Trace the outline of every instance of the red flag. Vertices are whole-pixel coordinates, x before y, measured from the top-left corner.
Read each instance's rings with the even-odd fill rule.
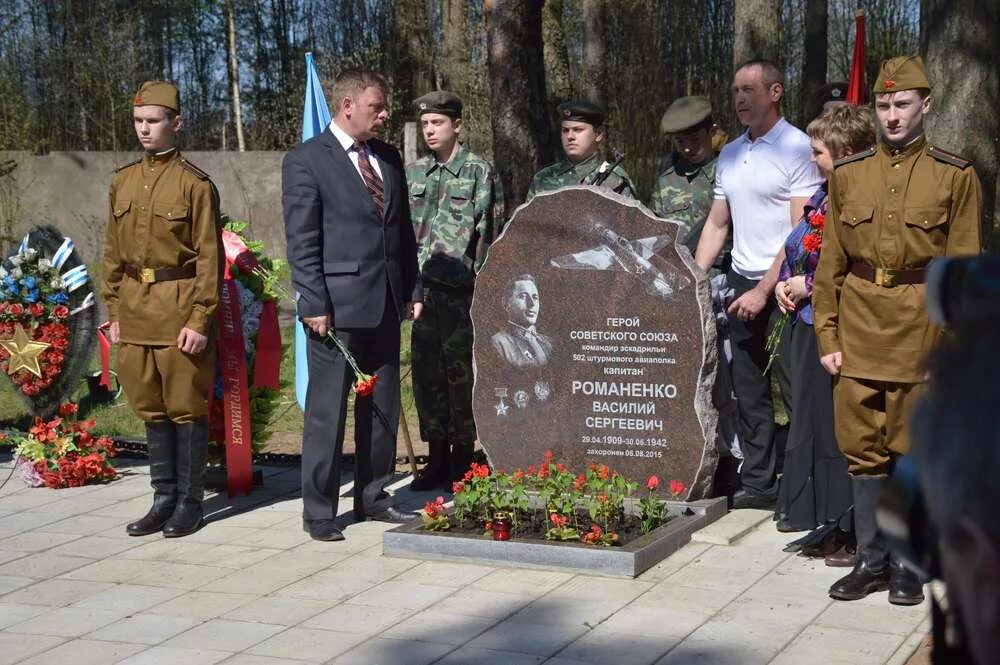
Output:
[[[846,97],[846,101],[851,104],[858,105],[866,104],[867,98],[867,92],[865,80],[865,13],[863,9],[858,9],[856,13],[856,34],[849,82]]]

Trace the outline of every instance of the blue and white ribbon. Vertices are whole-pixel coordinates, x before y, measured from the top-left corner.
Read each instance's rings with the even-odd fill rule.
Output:
[[[29,234],[25,235],[19,247],[18,252],[19,254],[23,254],[28,248]]]
[[[67,236],[54,255],[51,262],[56,269],[61,269],[63,265],[73,252],[75,247],[73,241]]]
[[[64,273],[61,277],[64,285],[68,292],[72,292],[78,288],[86,284],[89,278],[85,264],[82,264]]]
[[[79,306],[70,311],[70,315],[74,315],[94,305],[95,303],[95,297],[93,292],[90,292],[85,298]]]

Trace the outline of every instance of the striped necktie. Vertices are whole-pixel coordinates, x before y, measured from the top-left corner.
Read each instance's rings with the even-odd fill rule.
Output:
[[[355,143],[353,147],[357,151],[358,159],[358,165],[365,184],[375,203],[379,216],[383,218],[385,205],[384,199],[383,182],[378,174],[371,165],[364,143],[360,141]]]

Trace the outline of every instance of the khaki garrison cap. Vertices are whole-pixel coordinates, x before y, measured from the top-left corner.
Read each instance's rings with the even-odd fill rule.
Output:
[[[413,101],[419,117],[425,113],[436,113],[445,115],[454,118],[460,118],[462,115],[463,103],[460,97],[453,92],[447,91],[435,91],[424,95]]]
[[[696,127],[710,118],[712,113],[711,104],[707,98],[699,96],[680,97],[673,101],[662,116],[660,128],[663,133],[672,134],[684,132]]]
[[[162,106],[172,110],[176,113],[180,114],[180,102],[178,89],[171,83],[164,81],[147,81],[141,85],[134,98],[134,106],[138,107],[140,106],[153,105]]]
[[[881,94],[916,89],[931,89],[922,59],[918,56],[901,56],[886,60],[882,63],[877,80],[873,88],[873,92]]]
[[[580,101],[568,101],[558,105],[557,109],[560,121],[571,121],[584,122],[597,127],[603,126],[605,119],[605,111],[598,105],[588,101],[578,100]]]

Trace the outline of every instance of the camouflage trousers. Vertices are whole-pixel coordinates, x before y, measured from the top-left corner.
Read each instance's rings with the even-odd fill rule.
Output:
[[[426,441],[440,441],[455,444],[472,444],[477,440],[472,408],[473,370],[472,365],[473,330],[470,314],[472,294],[442,292],[430,286],[425,288],[423,313],[413,324],[411,343],[412,378],[415,401],[419,419],[421,438]]]

